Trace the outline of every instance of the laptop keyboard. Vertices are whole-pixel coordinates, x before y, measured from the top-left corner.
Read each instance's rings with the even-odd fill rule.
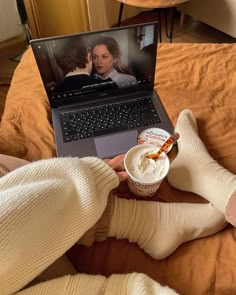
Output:
[[[154,106],[150,97],[140,99],[118,103],[81,109],[76,111],[66,112],[60,114],[60,118],[62,129],[64,142],[69,142],[101,135],[109,134],[115,132],[126,130],[135,129],[138,127],[142,127],[162,122]]]

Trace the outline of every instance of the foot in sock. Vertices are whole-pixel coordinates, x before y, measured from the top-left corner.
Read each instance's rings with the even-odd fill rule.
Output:
[[[175,131],[179,133],[180,137],[177,143],[178,145],[178,154],[175,160],[171,163],[170,170],[167,177],[169,183],[174,187],[181,190],[195,193],[201,196],[210,202],[223,213],[225,213],[225,209],[230,198],[236,190],[236,176],[221,166],[209,155],[205,146],[199,137],[198,133],[196,120],[190,110],[183,110],[179,116],[176,124]]]
[[[220,230],[227,224],[222,213],[210,204],[166,203],[146,201],[141,201],[121,199],[117,197],[113,197],[113,207],[111,221],[108,236],[120,239],[127,239],[131,242],[137,243],[144,251],[156,259],[162,259],[168,256],[172,253],[184,242],[214,234]]]

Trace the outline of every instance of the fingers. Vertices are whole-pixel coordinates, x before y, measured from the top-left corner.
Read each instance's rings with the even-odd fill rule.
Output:
[[[117,174],[120,182],[126,180],[128,177],[128,175],[126,171],[125,172],[124,163],[124,154],[122,154],[117,156],[112,159],[108,159],[104,160]]]
[[[122,171],[126,170],[124,168],[124,156],[126,155],[122,154],[117,156],[112,159],[110,159],[106,161],[109,165],[112,168],[116,171]]]
[[[123,180],[127,180],[128,176],[128,175],[126,171],[120,171],[122,172],[117,172],[118,177],[120,182],[125,181]]]

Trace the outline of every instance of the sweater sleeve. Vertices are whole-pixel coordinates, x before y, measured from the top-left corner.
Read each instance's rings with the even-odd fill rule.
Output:
[[[84,159],[72,158],[62,158],[38,161],[24,166],[9,173],[0,179],[0,283],[2,295],[14,293],[23,287],[64,253],[92,226],[97,222],[105,209],[109,192],[118,185],[119,181],[115,172],[103,161],[97,158],[89,157]]]
[[[65,276],[61,278],[45,282],[28,289],[24,290],[16,295],[43,295],[47,294],[54,295],[98,295],[102,294],[107,295],[123,295],[121,294],[134,295],[179,295],[175,291],[166,286],[162,286],[157,282],[145,275],[136,273],[130,273],[132,274],[121,275],[117,274],[106,278],[100,275],[93,275],[79,274],[72,276]]]

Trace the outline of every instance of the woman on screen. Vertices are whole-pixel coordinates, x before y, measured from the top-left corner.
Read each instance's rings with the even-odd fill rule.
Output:
[[[65,47],[63,54],[59,57],[57,57],[57,62],[61,69],[63,74],[64,78],[62,82],[57,89],[57,91],[62,92],[67,92],[79,90],[81,91],[102,90],[117,88],[115,82],[110,79],[106,79],[107,84],[104,85],[104,80],[99,78],[100,77],[91,76],[92,66],[92,60],[91,56],[90,45],[88,41],[85,38],[79,37],[70,40]]]
[[[137,80],[128,69],[128,67],[122,63],[121,58],[121,53],[120,48],[116,40],[112,37],[104,36],[105,37],[100,37],[93,42],[92,47],[92,59],[95,72],[94,76],[104,80],[111,78],[117,85],[120,88],[133,86],[137,84]]]

